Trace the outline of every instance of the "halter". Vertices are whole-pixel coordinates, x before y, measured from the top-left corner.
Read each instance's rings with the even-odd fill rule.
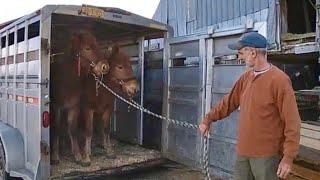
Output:
[[[77,65],[77,73],[80,78],[81,74],[81,56],[80,52],[78,53],[77,53],[76,57],[77,57],[76,61]],[[96,81],[95,87],[96,91],[96,96],[100,95],[99,94],[99,90],[98,90],[100,87],[100,85],[97,80],[98,79],[101,81],[103,81],[104,77],[103,73],[100,78],[100,79],[93,73],[90,73],[95,77]],[[88,62],[89,60],[89,64],[91,68],[95,67],[96,63],[95,65],[94,61],[92,61],[87,58],[86,58]]]
[[[81,74],[81,53],[80,52],[76,54],[76,58],[77,57],[76,59],[77,67],[77,73],[80,78]],[[89,63],[90,67],[95,67],[96,63],[95,65],[94,61],[92,61],[86,58]]]

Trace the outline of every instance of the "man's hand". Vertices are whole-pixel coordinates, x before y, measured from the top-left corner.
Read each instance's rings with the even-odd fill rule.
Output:
[[[203,123],[202,122],[199,126],[199,128],[201,135],[206,136],[207,138],[210,128],[211,127],[207,125]]]
[[[279,165],[278,168],[277,173],[278,177],[283,179],[287,178],[290,173],[292,169],[291,165],[284,162],[282,161],[284,160],[282,160]]]

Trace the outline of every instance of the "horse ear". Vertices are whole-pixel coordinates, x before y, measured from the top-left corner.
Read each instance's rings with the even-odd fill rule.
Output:
[[[120,50],[119,46],[118,45],[114,45],[112,48],[112,55],[118,54]]]

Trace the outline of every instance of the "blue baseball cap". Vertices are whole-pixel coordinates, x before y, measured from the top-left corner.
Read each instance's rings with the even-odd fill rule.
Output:
[[[268,44],[268,43],[265,37],[257,32],[248,32],[244,34],[243,34],[238,41],[232,44],[229,44],[228,47],[233,50],[239,50],[242,48],[248,46],[246,47],[263,48],[267,48]]]

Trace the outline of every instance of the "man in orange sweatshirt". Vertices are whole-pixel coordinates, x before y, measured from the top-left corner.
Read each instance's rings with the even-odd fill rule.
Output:
[[[235,179],[248,180],[252,179],[261,180],[271,180],[281,178],[286,178],[291,171],[293,160],[298,152],[300,136],[300,117],[298,111],[294,93],[289,77],[282,71],[267,61],[267,41],[263,36],[256,32],[248,32],[241,36],[238,42],[229,45],[230,49],[238,50],[238,59],[243,60],[250,69],[243,74],[237,81],[230,92],[214,107],[210,111],[205,117],[199,126],[199,131],[206,136],[210,128],[211,123],[224,118],[240,107],[237,144],[237,158],[234,175]]]

